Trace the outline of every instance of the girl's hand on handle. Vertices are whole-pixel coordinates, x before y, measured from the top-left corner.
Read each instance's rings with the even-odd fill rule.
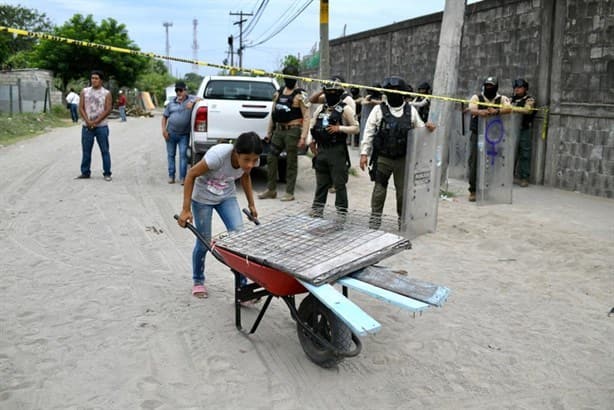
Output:
[[[177,218],[178,225],[184,228],[186,227],[186,222],[192,223],[193,217],[192,213],[193,212],[189,211],[182,210],[180,214],[178,220]]]

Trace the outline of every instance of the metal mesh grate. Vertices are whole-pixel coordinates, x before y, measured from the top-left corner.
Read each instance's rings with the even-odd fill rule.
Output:
[[[343,213],[325,209],[320,217],[312,217],[313,210],[286,209],[275,215],[269,215],[261,225],[249,227],[240,231],[227,233],[216,239],[215,246],[223,248],[267,266],[289,273],[313,283],[319,283],[332,280],[366,266],[373,264],[386,257],[410,247],[409,241],[397,235],[369,228],[370,215],[358,211]]]

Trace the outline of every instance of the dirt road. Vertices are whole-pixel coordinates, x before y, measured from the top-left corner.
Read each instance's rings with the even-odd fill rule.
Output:
[[[211,258],[206,261],[210,298],[199,301],[190,295],[192,234],[178,227],[172,217],[180,209],[182,186],[166,184],[166,155],[157,117],[110,122],[113,182],[103,181],[98,147],[94,148],[91,180],[78,180],[80,157],[80,127],[57,129],[39,137],[0,150],[0,409],[426,409],[607,409],[614,401],[614,318],[606,315],[614,305],[614,201],[534,186],[516,191],[514,205],[481,207],[466,202],[464,183],[454,181],[449,189],[460,194],[453,200],[440,202],[438,231],[413,240],[413,249],[390,259],[388,265],[409,270],[409,276],[448,286],[452,292],[448,304],[414,319],[405,311],[356,294],[351,297],[383,325],[380,333],[364,339],[363,353],[328,371],[311,364],[301,349],[293,322],[281,301],[274,301],[257,333],[247,338],[234,329],[232,276],[227,268]],[[350,206],[368,210],[371,183],[361,172],[349,182]],[[313,194],[314,181],[308,158],[301,158],[297,197],[308,202]],[[256,202],[261,215],[282,207],[279,199]],[[264,173],[255,175],[256,191],[264,188]],[[221,223],[216,219],[213,231],[221,231]],[[250,310],[244,320],[256,317]],[[358,151],[352,150],[355,165]]]

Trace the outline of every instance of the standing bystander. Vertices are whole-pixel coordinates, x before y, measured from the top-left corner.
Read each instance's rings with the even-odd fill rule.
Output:
[[[163,137],[166,143],[168,170],[168,183],[171,184],[175,183],[176,169],[176,155],[177,147],[179,147],[179,176],[181,185],[183,185],[187,171],[187,150],[189,139],[191,116],[192,109],[195,103],[202,99],[187,93],[186,84],[182,81],[177,81],[175,85],[175,90],[176,96],[168,103],[163,112],[161,124]]]
[[[78,115],[79,103],[80,99],[79,95],[75,92],[73,88],[71,88],[69,93],[67,94],[66,99],[71,116],[72,122],[74,123],[78,123],[79,116]]]
[[[80,114],[83,119],[83,123],[81,139],[82,150],[81,173],[76,179],[86,179],[90,178],[91,170],[91,157],[94,141],[95,139],[101,151],[103,167],[103,174],[105,181],[111,181],[111,161],[109,139],[109,129],[107,123],[107,118],[112,109],[112,100],[111,93],[102,85],[104,79],[102,71],[95,70],[91,72],[90,79],[91,86],[83,89],[80,96],[79,107]]]
[[[126,122],[126,97],[122,90],[119,90],[118,100],[117,101],[121,122]]]

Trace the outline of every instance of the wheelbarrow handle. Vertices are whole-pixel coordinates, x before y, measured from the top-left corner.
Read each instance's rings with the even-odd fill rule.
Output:
[[[213,256],[221,262],[228,266],[222,256],[214,249],[212,247],[210,243],[204,235],[200,232],[197,229],[194,225],[186,221],[186,225],[185,228],[189,229],[206,248]],[[179,215],[175,214],[174,217],[175,220],[179,220]]]
[[[258,219],[252,215],[251,211],[246,208],[244,208],[243,207],[242,212],[248,216],[246,217],[256,225],[260,225],[260,223]]]

